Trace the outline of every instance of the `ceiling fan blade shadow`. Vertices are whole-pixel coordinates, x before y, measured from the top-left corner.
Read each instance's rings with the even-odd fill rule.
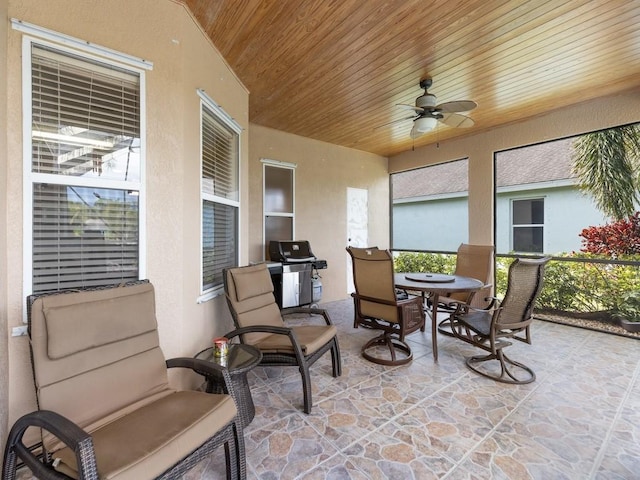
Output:
[[[374,127],[374,130],[377,130],[381,128],[393,125],[399,123],[409,120],[412,120],[416,118],[416,116],[411,116],[399,119]]]
[[[469,117],[456,113],[445,113],[441,119],[438,120],[448,126],[456,128],[466,128],[470,127],[474,125],[474,120]]]
[[[474,109],[478,106],[474,101],[466,100],[456,101],[446,102],[436,106],[436,109],[443,113],[447,113],[466,112]]]

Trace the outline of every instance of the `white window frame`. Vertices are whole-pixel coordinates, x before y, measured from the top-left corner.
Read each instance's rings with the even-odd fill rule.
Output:
[[[511,251],[518,253],[544,253],[544,245],[545,225],[544,221],[540,224],[536,223],[528,224],[514,224],[513,218],[514,212],[514,202],[529,201],[529,202],[538,201],[543,201],[543,212],[544,214],[545,202],[545,196],[536,196],[534,197],[510,198],[510,237]],[[515,228],[527,228],[529,227],[538,227],[542,228],[543,239],[542,252],[533,252],[516,250],[515,245]],[[546,220],[546,215],[543,216]]]
[[[146,109],[145,70],[150,70],[154,65],[150,62],[78,39],[20,21],[12,19],[12,28],[25,33],[22,40],[23,140],[23,296],[31,295],[33,287],[33,185],[37,183],[137,191],[139,195],[138,204],[138,278],[146,278],[146,180]],[[139,182],[70,177],[51,174],[32,172],[32,78],[31,73],[32,63],[31,54],[33,45],[39,45],[91,61],[110,65],[139,75],[140,83],[140,178]],[[26,311],[22,320],[26,321]]]
[[[239,264],[241,240],[240,236],[241,214],[241,187],[240,183],[241,159],[241,139],[242,127],[219,105],[202,89],[198,89],[197,93],[200,98],[200,156],[199,172],[200,178],[200,201],[199,206],[201,227],[200,232],[200,294],[196,303],[203,303],[224,293],[224,285],[222,284],[206,289],[204,287],[204,263],[203,259],[204,243],[203,202],[207,201],[233,207],[237,209],[236,237],[237,243],[235,265]],[[204,108],[207,108],[222,125],[230,129],[237,137],[237,156],[235,168],[238,181],[238,200],[233,200],[205,192],[202,172],[203,168],[203,141],[202,132]]]

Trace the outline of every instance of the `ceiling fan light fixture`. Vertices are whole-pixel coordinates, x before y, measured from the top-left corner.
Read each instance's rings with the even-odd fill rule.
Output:
[[[414,122],[414,127],[417,131],[422,133],[427,132],[431,130],[435,127],[437,123],[437,119],[433,117],[419,117]]]

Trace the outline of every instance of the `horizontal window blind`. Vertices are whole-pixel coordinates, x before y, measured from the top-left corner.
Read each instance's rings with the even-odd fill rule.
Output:
[[[202,165],[203,193],[235,201],[239,200],[238,191],[238,170],[237,166],[238,150],[238,135],[220,123],[208,109],[204,107],[202,126]]]
[[[238,251],[237,238],[238,208],[208,201],[203,201],[203,217],[202,221],[203,229],[203,292],[223,283],[222,273],[223,269],[237,266]]]
[[[222,274],[223,269],[236,266],[238,259],[238,228],[239,192],[238,181],[239,159],[239,135],[218,119],[216,113],[202,103],[202,160],[202,292],[220,287],[223,283]]]
[[[126,180],[139,178],[138,166],[131,164],[130,148],[139,147],[140,127],[140,75],[60,53],[45,47],[34,45],[32,49],[32,131],[33,161],[32,168],[34,172],[67,175],[84,175],[92,171],[106,178]],[[114,157],[129,153],[129,171],[125,172],[114,168]]]
[[[33,173],[49,175],[46,183],[34,176],[31,185],[32,207],[32,241],[31,264],[33,293],[112,284],[139,278],[140,225],[139,210],[141,167],[140,153],[141,143],[141,79],[138,73],[34,43],[31,47],[31,136],[32,146],[31,169]]]
[[[138,196],[120,190],[97,189],[47,184],[35,184],[33,190],[33,292],[40,292],[117,283],[138,278]]]

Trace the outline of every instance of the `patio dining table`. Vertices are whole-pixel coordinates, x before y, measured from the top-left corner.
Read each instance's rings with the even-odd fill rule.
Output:
[[[448,275],[436,273],[396,273],[394,279],[396,288],[405,290],[422,292],[423,296],[428,293],[432,303],[431,319],[432,321],[432,348],[434,361],[438,361],[437,338],[437,318],[438,302],[440,295],[446,295],[457,292],[474,292],[479,290],[483,287],[484,283],[479,280],[474,278],[456,275]]]

